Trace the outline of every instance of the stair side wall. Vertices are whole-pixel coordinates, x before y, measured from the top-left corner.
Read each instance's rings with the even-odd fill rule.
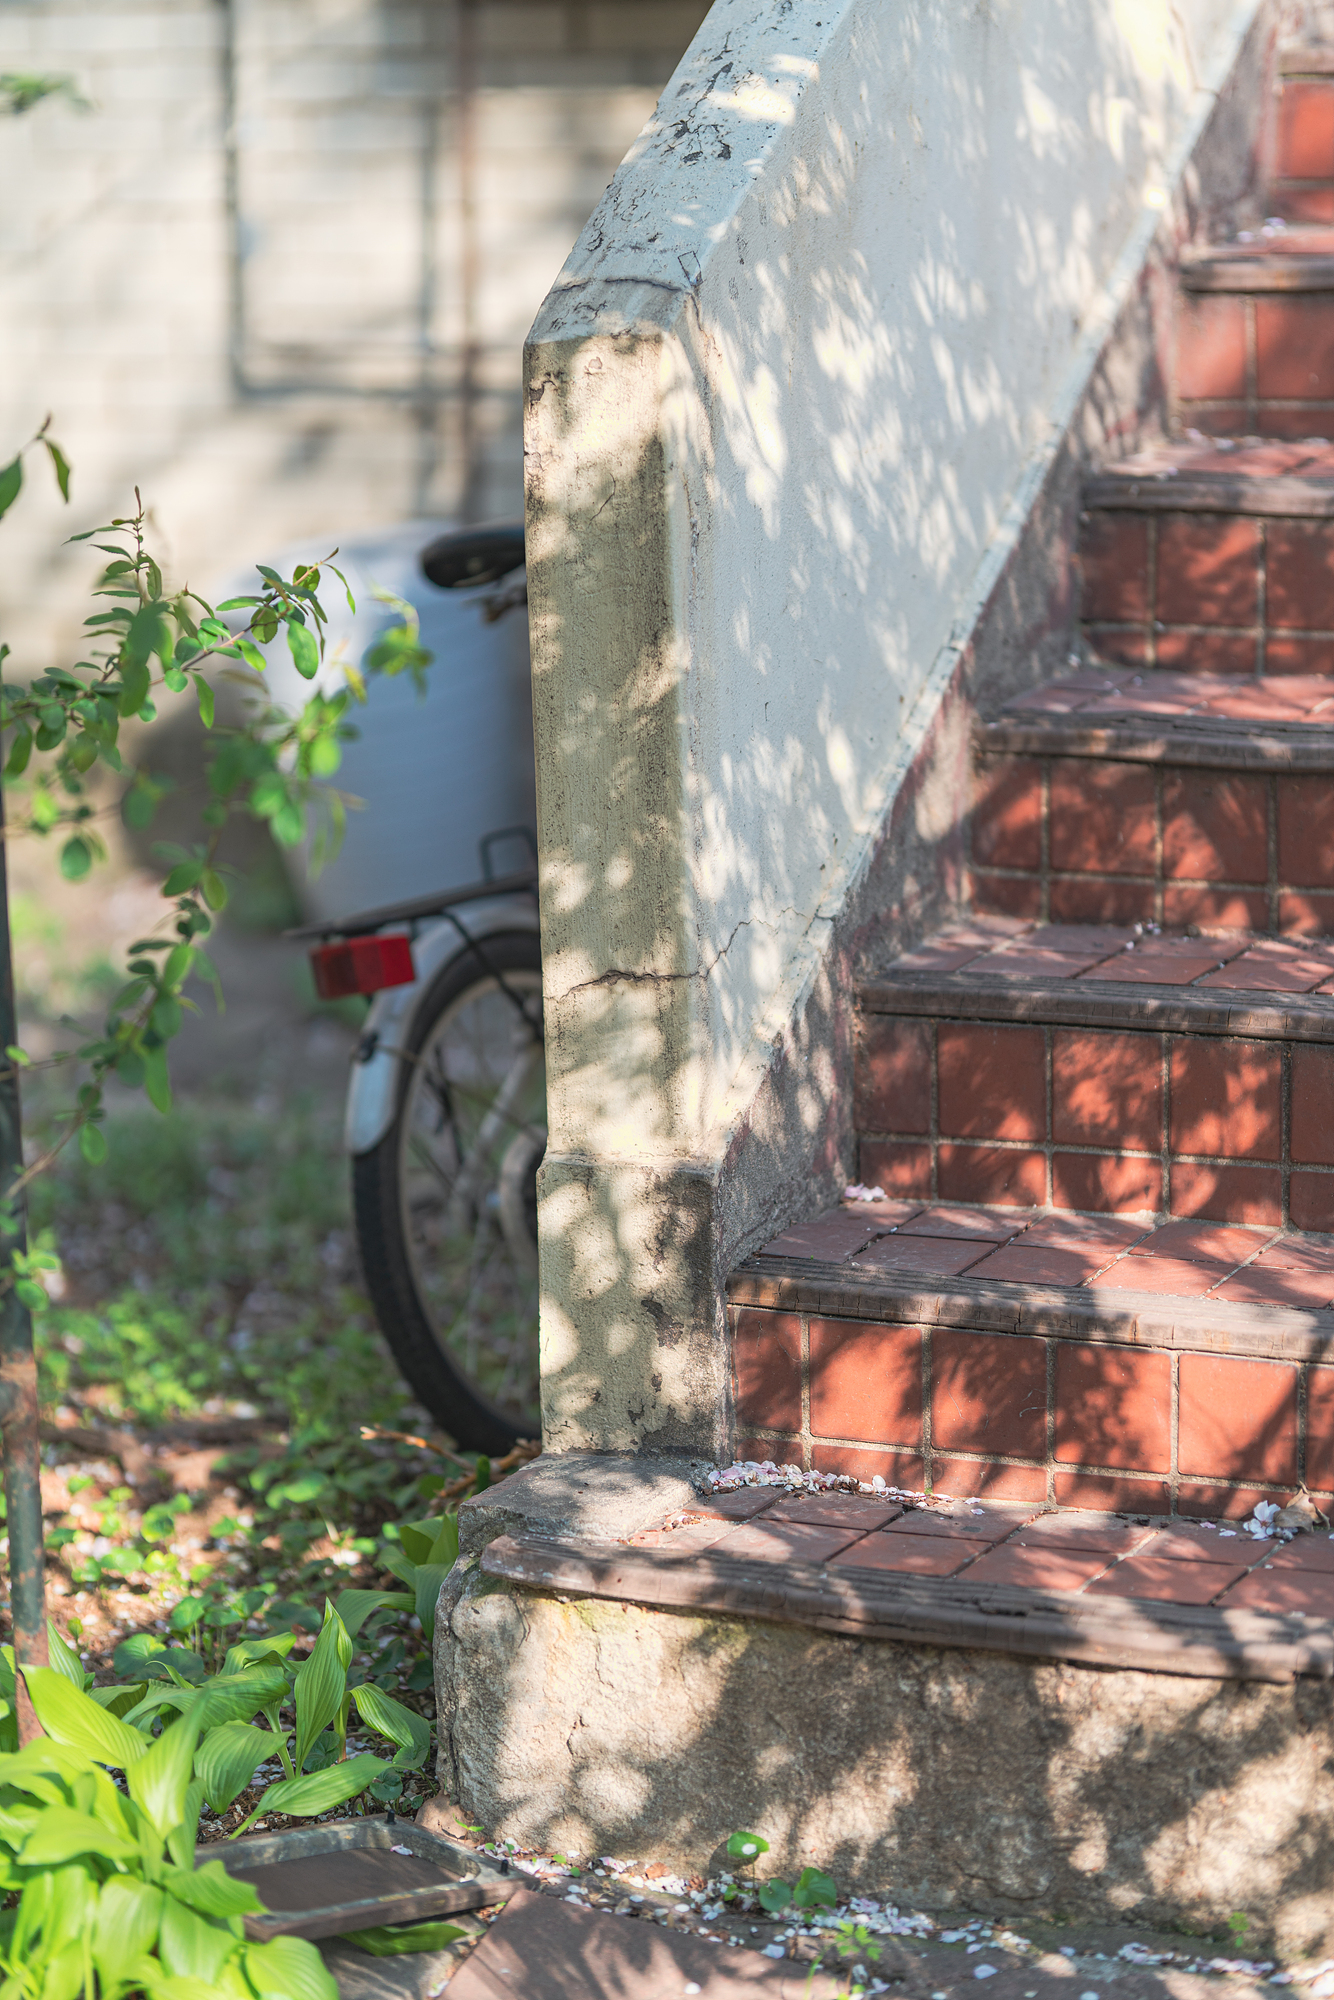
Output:
[[[1012,7],[984,20],[943,4],[770,8],[719,0],[549,297],[526,348],[528,516],[552,1139],[541,1176],[544,1424],[548,1449],[723,1451],[732,1433],[722,1285],[731,1266],[783,1222],[826,1206],[853,1169],[851,984],[859,961],[910,942],[963,898],[971,720],[977,704],[1034,683],[1063,663],[1076,617],[1070,558],[1089,457],[1125,449],[1165,414],[1172,276],[1179,244],[1255,209],[1279,6],[1142,8],[1133,42],[1110,0],[1079,11]],[[1062,99],[1066,73],[1099,79],[1077,120]]]
[[[867,1893],[908,1907],[1221,1931],[1238,1907],[1252,1918],[1247,1949],[1312,1957],[1332,1947],[1328,1892],[1334,1800],[1327,1756],[1331,1682],[1243,1683],[1124,1669],[1116,1672],[996,1652],[867,1641],[800,1628],[591,1599],[568,1601],[505,1583],[473,1567],[441,1601],[436,1640],[441,1785],[497,1839],[548,1853],[652,1855],[687,1874],[725,1864],[721,1846],[739,1825],[761,1831],[770,1844],[765,1871],[789,1880],[811,1863],[832,1872],[843,1894]]]

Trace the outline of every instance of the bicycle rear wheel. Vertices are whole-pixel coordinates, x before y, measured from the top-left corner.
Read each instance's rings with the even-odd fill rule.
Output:
[[[465,1449],[502,1453],[521,1437],[539,1437],[536,1173],[546,1146],[545,1070],[542,1034],[540,945],[535,933],[513,932],[487,938],[443,967],[413,1020],[396,1120],[377,1147],[353,1160],[354,1214],[364,1273],[379,1324],[408,1383],[435,1420]]]

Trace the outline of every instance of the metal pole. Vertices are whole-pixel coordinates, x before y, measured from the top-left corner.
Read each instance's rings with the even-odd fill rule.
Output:
[[[26,1202],[19,1195],[9,1218],[13,1231],[0,1238],[0,1281],[9,1276],[0,1295],[0,1424],[2,1428],[12,1634],[17,1664],[45,1666],[49,1663],[45,1605],[38,1396],[31,1315],[12,1284],[13,1254],[26,1247]],[[0,1189],[10,1188],[23,1172],[20,1094],[17,1064],[5,1052],[17,1043],[17,1030],[8,901],[3,795],[0,790]],[[42,1733],[20,1676],[17,1691],[19,1743],[23,1743]]]

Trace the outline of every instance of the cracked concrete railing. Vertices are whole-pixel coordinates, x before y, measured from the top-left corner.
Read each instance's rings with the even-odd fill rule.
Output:
[[[954,893],[968,704],[945,698],[1138,274],[1234,68],[1275,25],[1274,9],[1210,0],[718,0],[545,302],[526,347],[528,529],[549,1060],[550,1146],[541,1177],[544,1411],[549,1448],[724,1450],[729,1416],[720,1286],[729,1266],[783,1220],[827,1204],[851,1165],[845,1083],[850,964],[873,921],[907,933]],[[1050,619],[1026,647],[1031,679],[1065,631]]]

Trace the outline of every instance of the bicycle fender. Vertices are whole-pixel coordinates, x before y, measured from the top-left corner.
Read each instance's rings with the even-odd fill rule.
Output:
[[[354,1156],[370,1151],[386,1136],[398,1107],[403,1061],[399,1052],[411,1038],[418,1010],[441,968],[468,950],[459,932],[447,918],[424,927],[412,943],[417,978],[411,984],[386,989],[375,995],[363,1032],[360,1050],[353,1062],[345,1110],[344,1149]],[[503,932],[540,930],[536,901],[524,896],[470,904],[461,916],[470,937],[482,938]]]

